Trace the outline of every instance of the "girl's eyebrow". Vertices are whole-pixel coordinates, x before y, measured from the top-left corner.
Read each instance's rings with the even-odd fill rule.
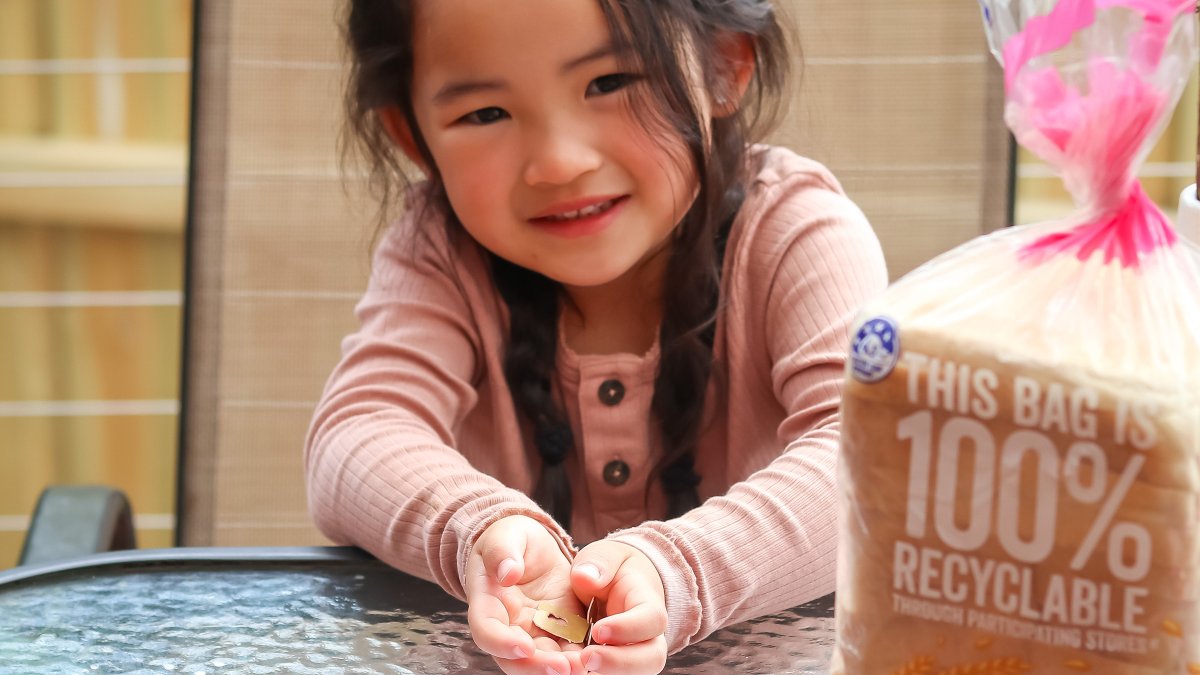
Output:
[[[458,98],[468,95],[481,92],[502,91],[509,87],[503,80],[462,80],[447,83],[438,90],[433,98],[435,104],[444,105]],[[606,43],[580,56],[571,59],[564,63],[560,70],[564,74],[590,63],[619,54],[611,43]]]
[[[617,55],[618,51],[611,43],[606,43],[580,56],[568,61],[561,67],[560,72],[565,73],[592,62],[612,56]]]
[[[444,105],[458,98],[478,92],[495,91],[507,89],[507,85],[503,81],[497,80],[474,80],[470,81],[457,81],[448,83],[439,89],[432,99],[436,105]]]

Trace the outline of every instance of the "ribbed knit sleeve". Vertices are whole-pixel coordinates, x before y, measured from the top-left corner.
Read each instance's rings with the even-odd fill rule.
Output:
[[[886,272],[879,244],[867,221],[823,170],[768,183],[752,201],[757,210],[745,216],[753,222],[742,227],[752,240],[739,245],[745,260],[734,266],[729,295],[731,322],[726,328],[729,354],[764,349],[773,399],[754,402],[760,406],[782,405],[784,418],[777,431],[783,452],[754,464],[762,468],[679,519],[647,523],[609,536],[641,549],[657,566],[667,591],[669,649],[673,653],[727,625],[794,606],[831,592],[835,586],[836,538],[836,469],[839,441],[838,413],[849,327],[861,303],[887,286]],[[763,452],[757,448],[739,448],[739,438],[752,436],[742,419],[729,419],[730,454]],[[771,394],[750,389],[729,391],[730,398]]]
[[[341,361],[330,377],[308,433],[305,456],[310,511],[319,529],[333,541],[360,546],[392,566],[420,577],[433,580],[457,598],[463,599],[463,572],[474,541],[488,525],[505,516],[520,514],[537,519],[558,536],[565,555],[571,555],[570,539],[528,496],[477,470],[453,445],[455,431],[477,402],[481,356],[478,330],[461,276],[455,273],[455,257],[433,238],[417,234],[410,217],[387,232],[376,253],[369,288],[355,310],[362,327],[343,341]]]

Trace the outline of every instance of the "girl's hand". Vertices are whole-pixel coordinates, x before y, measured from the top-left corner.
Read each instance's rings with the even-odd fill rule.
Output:
[[[474,640],[481,650],[493,656],[502,670],[511,675],[565,675],[580,671],[579,651],[583,647],[562,641],[532,624],[539,602],[548,602],[582,614],[585,610],[570,587],[571,563],[561,550],[557,541],[539,522],[524,516],[509,516],[490,525],[476,542],[466,566],[465,591],[468,604],[468,623]]]
[[[665,633],[667,622],[664,587],[660,575],[649,559],[634,547],[614,541],[601,540],[587,546],[576,556],[571,572],[571,581],[577,595],[586,603],[594,597],[598,608],[603,607],[603,611],[593,613],[603,617],[592,626],[592,644],[583,650],[582,663],[587,672],[606,675],[659,673],[664,669],[667,655]]]

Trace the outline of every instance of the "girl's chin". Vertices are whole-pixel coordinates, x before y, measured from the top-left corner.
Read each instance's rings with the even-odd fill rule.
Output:
[[[581,274],[579,270],[572,270],[561,274],[551,275],[546,275],[568,288],[588,289],[602,287],[609,284],[621,277],[621,273],[605,274]]]
[[[599,266],[593,259],[592,261],[580,261],[574,264],[555,265],[553,269],[543,269],[538,271],[560,283],[563,287],[585,289],[602,287],[612,283],[627,275],[630,271],[630,266],[612,265]]]
[[[652,280],[660,277],[660,262],[665,264],[665,259],[656,251],[637,257],[632,251],[614,252],[619,259],[600,261],[600,251],[595,256],[581,257],[575,260],[559,260],[552,268],[546,267],[537,271],[567,287],[581,290],[596,289],[611,285],[618,285],[626,289],[630,294],[651,293],[646,284],[654,284]],[[631,301],[639,299],[631,296]]]

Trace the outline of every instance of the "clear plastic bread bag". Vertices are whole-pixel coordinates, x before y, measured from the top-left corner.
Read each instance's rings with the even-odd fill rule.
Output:
[[[1060,2],[981,0],[990,43],[1006,68],[1006,120],[1019,142],[1060,173],[1078,208],[1065,220],[1011,228],[967,242],[902,278],[862,311],[852,337],[842,416],[841,498],[835,674],[995,673],[1200,674],[1200,248],[1177,237],[1170,222],[1146,196],[1134,175],[1169,118],[1195,61],[1194,0],[1064,0]]]

